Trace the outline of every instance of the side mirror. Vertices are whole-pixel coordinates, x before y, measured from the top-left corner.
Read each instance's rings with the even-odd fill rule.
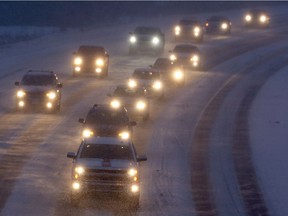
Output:
[[[17,81],[13,84],[15,84],[15,86],[19,86],[20,84],[21,83]]]
[[[70,158],[75,159],[76,158],[76,154],[73,152],[68,152],[67,154],[67,158]]]
[[[62,88],[63,87],[62,83],[58,83],[57,86],[57,88]]]
[[[147,161],[147,156],[145,155],[141,155],[137,157],[137,162]]]
[[[79,118],[78,122],[83,124],[84,122],[85,124],[85,120],[83,118]]]
[[[132,126],[136,126],[137,125],[136,121],[132,121],[128,123],[130,124],[128,125]]]

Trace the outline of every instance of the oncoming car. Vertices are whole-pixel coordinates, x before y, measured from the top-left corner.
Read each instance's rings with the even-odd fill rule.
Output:
[[[180,40],[191,39],[195,40],[197,42],[202,42],[204,37],[203,27],[199,21],[195,19],[182,19],[175,25],[174,30],[174,36],[176,40]]]
[[[17,86],[16,99],[16,106],[17,110],[33,109],[37,109],[47,111],[60,111],[61,103],[61,92],[62,84],[58,81],[58,77],[56,75],[53,71],[30,70],[25,73],[20,82],[16,80],[15,85]]]
[[[185,76],[184,69],[181,65],[177,65],[175,62],[173,65],[169,58],[166,58],[160,57],[156,59],[154,63],[151,67],[154,69],[161,71],[162,76],[166,83],[172,84],[177,84],[175,85],[181,86],[185,84]],[[168,88],[168,84],[164,85]]]
[[[165,96],[165,88],[163,80],[163,77],[160,71],[150,68],[136,68],[133,73],[131,77],[128,81],[128,85],[130,88],[143,87],[147,90],[147,92],[148,96],[153,98],[155,97],[159,99],[163,99]]]
[[[83,124],[82,136],[84,139],[95,136],[102,136],[119,137],[123,139],[132,139],[133,128],[136,124],[136,122],[132,121],[130,123],[128,113],[125,107],[121,106],[116,109],[110,106],[110,104],[95,104],[89,111],[85,119],[79,118],[78,122]]]
[[[78,51],[73,53],[73,76],[74,76],[82,74],[93,74],[101,77],[105,77],[108,76],[109,55],[108,54],[104,47],[100,46],[96,46],[84,45],[79,47]]]
[[[140,183],[140,178],[139,162],[148,160],[146,156],[138,156],[132,141],[125,141],[119,138],[107,137],[91,137],[82,141],[77,152],[77,154],[73,152],[67,153],[67,157],[73,159],[72,176],[70,199],[73,205],[78,205],[82,197],[90,193],[116,193],[121,195],[126,199],[129,206],[136,209],[139,207],[140,191],[141,190]]]
[[[109,97],[111,97],[110,102],[109,102],[112,107],[116,109],[117,109],[122,106],[123,106],[127,109],[129,116],[141,117],[144,121],[148,119],[149,119],[150,114],[149,109],[150,111],[150,105],[149,100],[147,97],[146,90],[144,87],[140,87],[130,88],[129,86],[125,85],[118,85],[113,92],[113,94],[108,94]]]
[[[170,50],[170,62],[171,60],[172,64],[179,65],[190,68],[200,68],[202,64],[201,59],[201,55],[200,50],[196,46],[188,44],[177,44],[171,52]]]
[[[136,27],[134,31],[130,33],[129,42],[129,54],[133,54],[146,52],[150,52],[158,54],[161,54],[164,50],[165,42],[165,38],[164,34],[160,29],[155,27],[139,26],[140,27]]]
[[[224,16],[211,16],[210,18],[206,20],[205,25],[205,27],[204,25],[207,34],[211,34],[213,33],[220,34],[224,34],[229,35],[231,32],[231,28],[232,24],[229,18]]]
[[[244,18],[244,25],[247,27],[260,27],[260,28],[264,27],[264,28],[269,26],[270,22],[270,17],[266,11],[259,9],[251,9],[251,10],[245,13]]]

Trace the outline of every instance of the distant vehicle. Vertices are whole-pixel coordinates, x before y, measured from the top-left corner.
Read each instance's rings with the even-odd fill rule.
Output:
[[[252,9],[245,13],[244,18],[244,25],[247,27],[255,27],[264,28],[269,26],[270,22],[270,17],[266,11],[259,9]]]
[[[170,62],[171,60],[172,64],[181,65],[184,67],[193,68],[200,68],[202,63],[201,62],[201,55],[200,50],[196,46],[188,44],[177,44],[171,52],[170,50]]]
[[[163,78],[167,83],[171,84],[171,83],[181,86],[185,84],[185,76],[184,69],[181,65],[173,64],[172,63],[169,58],[166,58],[160,57],[156,59],[154,63],[151,67],[154,69],[161,71]],[[169,84],[166,84],[166,88],[168,85]]]
[[[163,99],[165,96],[165,88],[163,80],[163,77],[160,71],[147,67],[149,68],[139,68],[135,69],[131,77],[128,81],[128,86],[131,88],[140,87],[144,87],[147,91],[148,96],[153,98],[155,97],[159,99]]]
[[[79,117],[79,123],[83,124],[82,138],[88,138],[94,136],[115,137],[119,137],[123,139],[132,139],[133,128],[136,124],[136,122],[132,121],[130,123],[128,113],[125,107],[120,106],[116,109],[108,104],[95,104],[89,111],[85,119]]]
[[[164,34],[160,29],[155,27],[139,26],[140,27],[136,27],[134,31],[130,33],[129,42],[129,54],[133,54],[146,52],[150,52],[158,54],[161,54],[164,50],[165,42],[165,38]]]
[[[202,24],[197,20],[195,19],[181,19],[178,23],[174,28],[174,35],[177,41],[178,40],[184,40],[191,39],[196,41],[197,42],[202,42],[204,37],[204,33]]]
[[[84,45],[79,47],[78,51],[73,53],[73,76],[79,75],[82,74],[92,74],[96,75],[100,77],[104,77],[108,76],[109,55],[108,54],[104,47],[100,46],[96,46]]]
[[[211,16],[210,18],[206,20],[205,25],[205,27],[204,25],[207,34],[223,34],[227,35],[231,34],[231,28],[232,24],[229,18],[224,16]]]
[[[30,70],[25,73],[20,82],[16,80],[15,85],[17,86],[16,99],[16,106],[17,110],[34,109],[38,109],[48,111],[60,111],[61,103],[61,92],[62,84],[58,81],[58,77],[56,75],[53,71]]]
[[[110,105],[116,109],[122,106],[124,106],[128,111],[129,116],[136,116],[136,117],[140,116],[144,121],[148,119],[149,119],[150,113],[150,105],[149,100],[147,97],[146,90],[144,87],[140,87],[130,88],[129,86],[125,85],[118,85],[114,91],[113,94],[109,94],[107,95],[111,97],[110,101]]]
[[[118,195],[120,194],[128,203],[131,208],[136,209],[139,207],[140,191],[139,166],[139,162],[146,161],[147,159],[146,155],[140,156],[137,155],[134,145],[131,141],[125,141],[119,138],[103,137],[92,137],[82,141],[77,152],[78,153],[71,152],[67,153],[67,157],[73,159],[71,193],[70,198],[72,205],[78,205],[83,196],[93,193],[114,193]]]

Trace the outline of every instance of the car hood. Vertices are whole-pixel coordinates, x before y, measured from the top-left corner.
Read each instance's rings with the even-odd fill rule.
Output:
[[[123,160],[115,159],[107,160],[95,158],[91,158],[87,159],[88,158],[83,159],[79,158],[78,160],[77,158],[77,166],[81,166],[85,167],[89,169],[97,169],[95,168],[102,169],[128,169],[134,167],[136,167],[137,163],[132,160]]]
[[[20,86],[19,89],[20,89],[27,92],[45,92],[53,90],[54,90],[56,89],[50,86]]]

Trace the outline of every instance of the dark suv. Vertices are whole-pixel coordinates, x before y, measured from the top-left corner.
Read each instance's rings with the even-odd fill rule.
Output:
[[[15,84],[18,88],[16,94],[16,106],[18,110],[21,110],[29,108],[35,108],[44,109],[48,111],[59,111],[61,106],[61,92],[62,84],[58,81],[58,77],[56,75],[53,71],[48,71],[30,70],[25,73],[20,83],[18,80]]]
[[[73,76],[83,74],[94,74],[101,77],[105,77],[108,76],[109,55],[108,54],[104,47],[100,46],[92,46],[84,45],[79,47],[78,51],[73,53]]]
[[[178,23],[174,28],[174,31],[175,39],[178,40],[192,39],[196,41],[197,42],[202,42],[203,40],[204,33],[202,24],[197,20],[195,19],[181,19]]]
[[[68,152],[67,157],[73,159],[72,177],[71,202],[74,206],[78,204],[83,196],[89,193],[98,193],[119,194],[126,198],[130,207],[137,209],[139,206],[140,191],[139,168],[139,162],[148,160],[146,156],[138,156],[133,143],[129,140],[123,140],[119,138],[111,137],[92,137],[82,141],[76,155],[74,152]]]
[[[130,139],[132,136],[133,128],[136,124],[136,122],[132,121],[130,123],[128,113],[125,107],[121,106],[116,109],[108,104],[104,104],[100,105],[96,103],[89,111],[85,119],[81,118],[80,117],[79,122],[83,124],[83,129],[82,134],[83,138],[88,138],[93,136],[116,137],[120,137],[124,139]]]
[[[204,26],[207,34],[222,34],[229,35],[231,32],[231,28],[232,24],[229,18],[225,16],[211,16],[211,17],[207,19]]]
[[[161,54],[164,50],[165,42],[165,38],[164,34],[160,29],[155,27],[151,27],[139,26],[140,27],[136,27],[134,31],[130,33],[130,37],[129,40],[130,44],[129,49],[129,54],[134,54],[138,52],[152,52],[157,54]]]

